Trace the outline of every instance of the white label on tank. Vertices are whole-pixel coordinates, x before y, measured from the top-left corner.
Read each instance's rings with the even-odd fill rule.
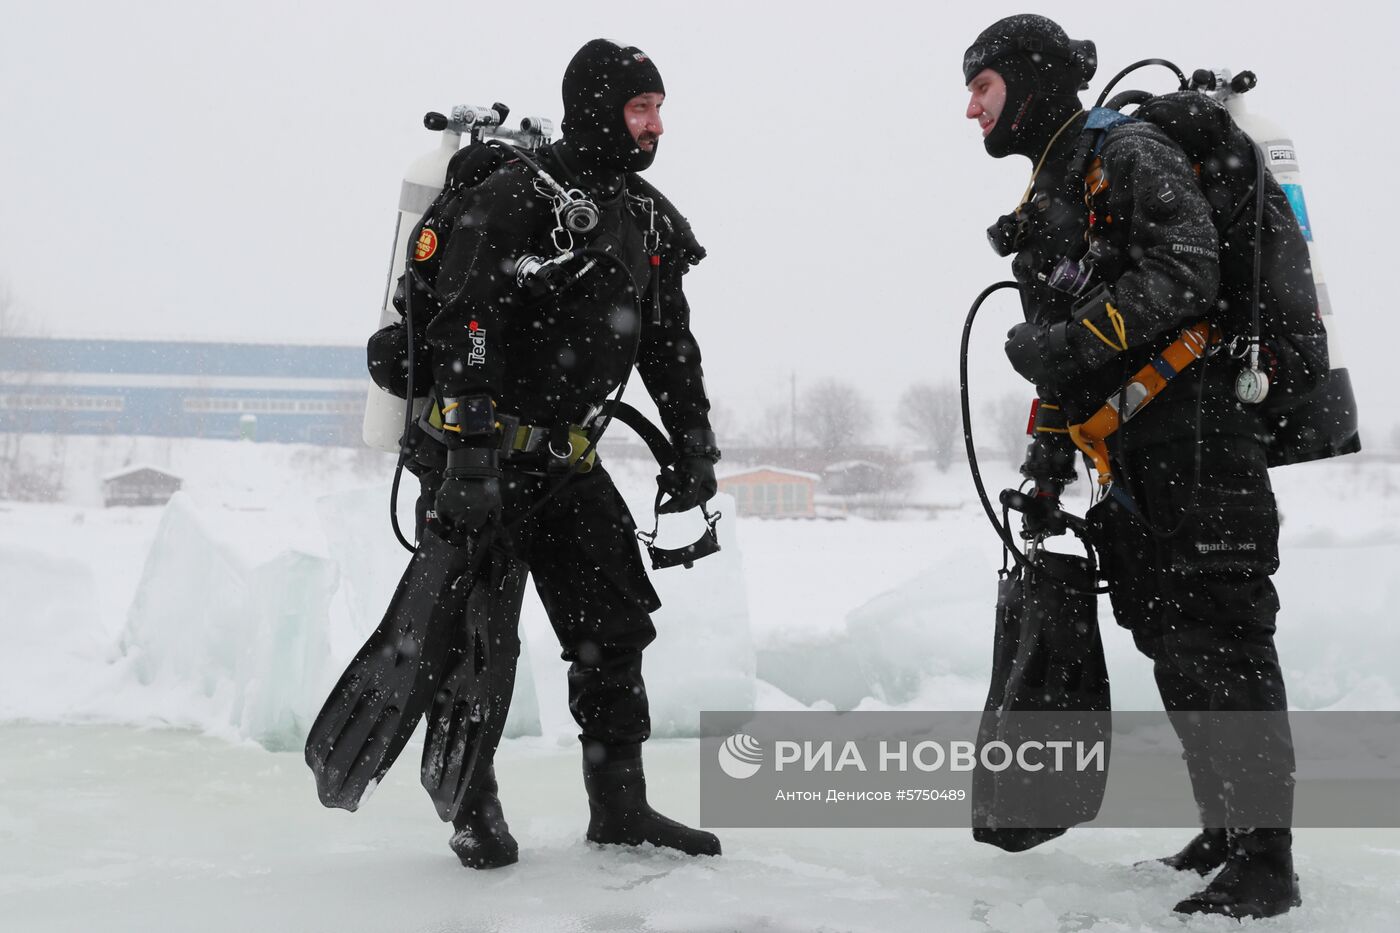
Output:
[[[1298,170],[1296,150],[1291,139],[1274,139],[1262,143],[1260,147],[1265,153],[1270,170],[1277,176],[1282,172],[1294,172]]]

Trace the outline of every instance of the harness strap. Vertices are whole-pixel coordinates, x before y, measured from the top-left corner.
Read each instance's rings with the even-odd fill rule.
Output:
[[[516,419],[498,416],[502,426],[501,451],[508,460],[518,456],[529,456],[546,451],[560,466],[575,467],[584,451],[588,449],[588,456],[583,459],[582,465],[576,468],[578,473],[589,473],[597,462],[597,449],[589,450],[589,436],[583,427],[571,424],[554,428],[514,423]]]
[[[677,454],[667,436],[637,409],[626,402],[609,400],[603,403],[595,420],[605,417],[617,420],[635,432],[644,442],[653,456],[663,468],[671,466],[677,461]],[[522,424],[509,416],[498,416],[502,424],[502,450],[508,457],[512,454],[533,454],[545,448],[556,458],[566,449],[564,444],[555,442],[553,438],[564,433],[562,429],[551,429],[543,426]],[[562,458],[571,466],[589,445],[589,436],[585,427],[570,424],[567,428],[569,456]],[[590,472],[597,460],[597,449],[589,453],[580,472]]]
[[[629,428],[641,438],[662,468],[672,466],[678,459],[676,451],[667,436],[653,423],[634,407],[625,402],[609,400],[602,405],[600,417],[609,417],[620,422]]]
[[[1159,355],[1141,369],[1095,413],[1082,423],[1069,425],[1069,435],[1078,448],[1086,454],[1094,464],[1099,485],[1109,486],[1112,476],[1106,439],[1137,414],[1179,374],[1221,341],[1220,335],[1207,322],[1202,321],[1183,330],[1180,336]]]
[[[597,452],[585,427],[573,424],[553,428],[524,424],[515,416],[497,412],[496,417],[502,433],[497,450],[507,459],[549,456],[557,469],[567,467],[580,474],[591,472],[597,461]],[[707,527],[698,540],[681,548],[658,548],[655,543],[659,527],[659,510],[665,494],[658,490],[654,511],[656,523],[650,532],[637,529],[636,536],[646,546],[654,569],[676,566],[691,567],[694,561],[720,550],[716,526],[721,516],[719,511],[712,512],[702,503],[700,508]],[[643,441],[663,471],[674,467],[679,458],[674,446],[661,429],[634,407],[617,399],[609,399],[600,406],[590,424],[602,419],[619,421],[634,431]],[[439,404],[435,397],[419,421],[420,428],[441,442],[445,442]],[[556,439],[567,434],[567,448]],[[581,466],[577,464],[585,450],[589,452]]]
[[[1060,405],[1037,398],[1033,407],[1031,422],[1027,434],[1031,435],[1045,433],[1068,434],[1069,429],[1066,415]]]
[[[660,509],[665,494],[659,489],[653,506],[654,522],[652,531],[636,530],[635,535],[646,547],[654,570],[677,566],[691,567],[694,561],[719,551],[720,547],[716,527],[721,515],[719,511],[712,512],[701,502],[700,507],[707,528],[695,542],[679,548],[659,548],[655,543],[658,534]],[[634,431],[647,446],[663,471],[674,466],[680,457],[665,433],[637,410],[625,402],[605,402],[601,414],[619,421]]]

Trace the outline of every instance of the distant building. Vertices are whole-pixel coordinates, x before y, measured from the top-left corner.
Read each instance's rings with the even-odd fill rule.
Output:
[[[760,466],[721,476],[718,481],[719,490],[734,496],[738,516],[775,517],[815,517],[814,494],[819,478],[816,474],[768,466]]]
[[[824,485],[825,491],[833,495],[849,496],[879,491],[884,485],[887,471],[883,465],[866,460],[845,460],[826,466],[823,471]]]
[[[222,438],[358,446],[368,382],[364,347],[164,341],[8,338],[0,341],[0,431],[24,433],[152,435],[156,436]]]
[[[147,506],[164,505],[182,487],[182,481],[178,476],[150,466],[139,465],[124,468],[101,477],[104,506]]]

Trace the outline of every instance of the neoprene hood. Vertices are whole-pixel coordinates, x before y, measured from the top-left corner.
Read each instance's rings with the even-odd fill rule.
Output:
[[[1087,87],[1097,68],[1096,48],[1091,40],[1071,40],[1062,27],[1046,17],[1034,14],[1019,14],[999,20],[983,31],[965,52],[962,67],[965,84],[970,84],[977,74],[987,67],[999,73],[1007,86],[1007,98],[1001,115],[983,143],[989,154],[997,158],[1016,153],[1036,158],[1065,119],[1081,108],[1077,93]]]
[[[624,104],[638,95],[651,92],[665,94],[664,84],[655,63],[640,49],[620,46],[606,39],[594,39],[583,46],[568,64],[562,83],[564,110],[562,130],[572,149],[580,158],[596,166],[625,171],[640,172],[651,165],[660,141],[650,152],[640,149],[632,138],[625,121]]]

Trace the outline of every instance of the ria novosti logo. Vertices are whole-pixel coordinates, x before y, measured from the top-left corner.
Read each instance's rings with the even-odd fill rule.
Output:
[[[760,769],[763,758],[762,746],[754,737],[743,733],[737,733],[724,740],[718,751],[718,761],[721,768],[730,778],[745,779],[753,776]]]

